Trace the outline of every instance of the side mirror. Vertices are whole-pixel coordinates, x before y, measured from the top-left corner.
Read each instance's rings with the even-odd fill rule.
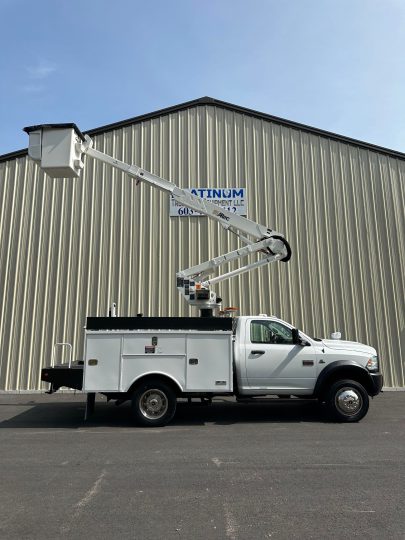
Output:
[[[299,335],[299,331],[297,328],[293,328],[292,331],[292,335],[293,343],[299,345],[301,345],[302,344],[301,339]]]
[[[297,328],[293,328],[292,330],[292,334],[293,344],[302,346],[306,346],[310,345],[309,343],[301,338],[299,334],[299,330]]]

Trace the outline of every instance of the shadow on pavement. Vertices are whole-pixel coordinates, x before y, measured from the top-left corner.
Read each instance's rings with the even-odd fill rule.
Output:
[[[208,423],[216,425],[229,425],[241,423],[281,423],[324,422],[324,417],[321,409],[315,401],[273,399],[265,403],[238,403],[229,400],[219,401],[214,401],[212,405],[203,405],[199,403],[190,404],[179,402],[176,414],[170,425],[175,426],[196,426]],[[0,429],[8,428],[81,429],[88,427],[133,427],[129,402],[118,407],[112,402],[108,403],[100,401],[96,402],[95,412],[88,421],[84,421],[85,402],[71,401],[59,402],[55,400],[49,403],[30,401],[22,402],[15,404],[2,404],[0,407],[12,407],[16,408],[15,414],[0,423]]]

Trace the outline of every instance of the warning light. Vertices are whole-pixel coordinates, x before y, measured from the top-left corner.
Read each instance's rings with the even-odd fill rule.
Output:
[[[224,310],[225,316],[230,317],[234,316],[239,310],[239,309],[240,308],[231,306],[232,307],[228,307],[224,308]]]

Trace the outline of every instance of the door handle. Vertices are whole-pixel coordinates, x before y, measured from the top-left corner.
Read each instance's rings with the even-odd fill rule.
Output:
[[[261,355],[265,354],[265,351],[261,350],[252,350],[251,353],[255,355]]]

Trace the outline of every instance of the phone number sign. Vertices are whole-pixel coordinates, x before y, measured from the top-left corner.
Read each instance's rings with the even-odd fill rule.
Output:
[[[236,214],[246,216],[247,214],[247,209],[246,188],[192,188],[184,190],[217,205],[222,209]],[[177,217],[198,216],[205,215],[187,207],[183,206],[172,197],[170,199],[170,217]]]

